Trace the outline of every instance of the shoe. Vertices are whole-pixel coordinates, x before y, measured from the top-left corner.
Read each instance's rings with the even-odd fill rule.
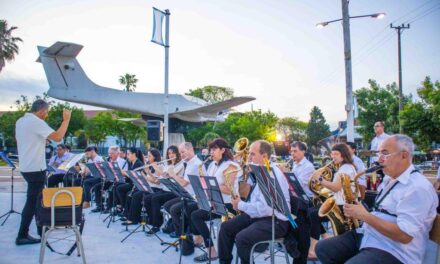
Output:
[[[207,262],[209,261],[209,257],[207,253],[205,253],[199,256],[194,258],[194,262],[198,263],[202,263]],[[214,261],[218,259],[218,257],[211,257],[210,261]]]
[[[15,242],[17,246],[18,245],[35,244],[42,242],[41,241],[41,239],[32,237],[33,236],[27,235],[27,237],[21,238],[19,238],[17,237]]]
[[[90,202],[83,202],[83,206],[82,204],[83,209],[91,208],[90,207]]]
[[[98,207],[94,208],[96,209],[91,210],[92,213],[97,213],[102,211],[102,208]]]
[[[119,220],[122,221],[127,221],[127,218],[123,216],[122,217],[121,216]]]
[[[169,236],[172,238],[178,238],[178,234],[177,236],[176,232],[173,232],[169,233]]]
[[[146,234],[150,236],[155,234],[160,231],[160,228],[156,227],[151,228],[148,232],[147,230]]]
[[[139,224],[131,221],[126,220],[128,221],[126,221],[120,224],[126,226],[130,225],[134,225]]]

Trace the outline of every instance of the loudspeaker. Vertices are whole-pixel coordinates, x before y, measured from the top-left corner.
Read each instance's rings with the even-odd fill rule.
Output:
[[[163,139],[163,122],[159,120],[148,120],[147,123],[147,140],[150,141],[162,141]]]

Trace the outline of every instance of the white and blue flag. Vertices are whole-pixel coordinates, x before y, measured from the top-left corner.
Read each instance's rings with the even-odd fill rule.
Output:
[[[155,43],[160,45],[165,46],[166,44],[163,28],[163,24],[164,20],[166,17],[166,13],[158,9],[153,7],[153,32],[151,41]]]

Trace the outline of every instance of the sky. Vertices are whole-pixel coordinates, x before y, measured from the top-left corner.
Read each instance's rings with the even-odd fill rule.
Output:
[[[10,25],[19,27],[13,34],[25,40],[20,46],[20,53],[12,63],[7,63],[0,75],[0,111],[9,110],[14,101],[22,94],[32,98],[48,90],[48,85],[42,65],[36,62],[38,45],[47,47],[58,41],[73,42],[84,46],[77,59],[92,82],[103,86],[123,89],[118,80],[120,75],[127,73],[135,74],[139,80],[136,91],[143,92],[164,92],[164,48],[151,42],[153,14],[152,7],[170,10],[170,66],[169,81],[170,93],[182,94],[198,87],[213,85],[233,88],[236,96],[255,96],[256,100],[236,108],[241,111],[256,109],[269,110],[281,117],[295,117],[307,122],[312,106],[318,106],[333,129],[339,121],[346,119],[345,104],[345,84],[342,25],[339,21],[321,29],[316,28],[317,23],[341,18],[341,0],[259,0],[185,0],[142,1],[138,0],[89,0],[85,1],[49,0],[0,0],[0,19],[6,19]],[[410,23],[410,29],[403,31],[402,38],[403,92],[414,94],[425,76],[431,76],[432,80],[440,80],[440,0],[372,0],[366,1],[352,0],[349,7],[351,16],[364,15],[383,12],[387,14],[384,19],[362,18],[350,20],[353,64],[353,90],[368,86],[369,78],[383,85],[398,81],[397,57],[397,34],[390,26]],[[93,109],[89,105],[83,109]]]

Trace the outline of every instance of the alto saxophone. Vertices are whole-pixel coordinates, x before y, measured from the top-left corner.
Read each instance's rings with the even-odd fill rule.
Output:
[[[234,170],[229,170],[225,171],[223,175],[224,177],[224,182],[228,189],[229,189],[231,197],[236,199],[237,195],[234,189],[234,183],[235,182],[231,181],[230,176],[233,172],[234,173],[241,171],[243,169],[238,169]],[[221,222],[224,222],[235,217],[235,216],[240,214],[240,211],[237,210],[235,215],[231,212],[228,209],[227,211],[227,216],[222,216],[221,218]]]

